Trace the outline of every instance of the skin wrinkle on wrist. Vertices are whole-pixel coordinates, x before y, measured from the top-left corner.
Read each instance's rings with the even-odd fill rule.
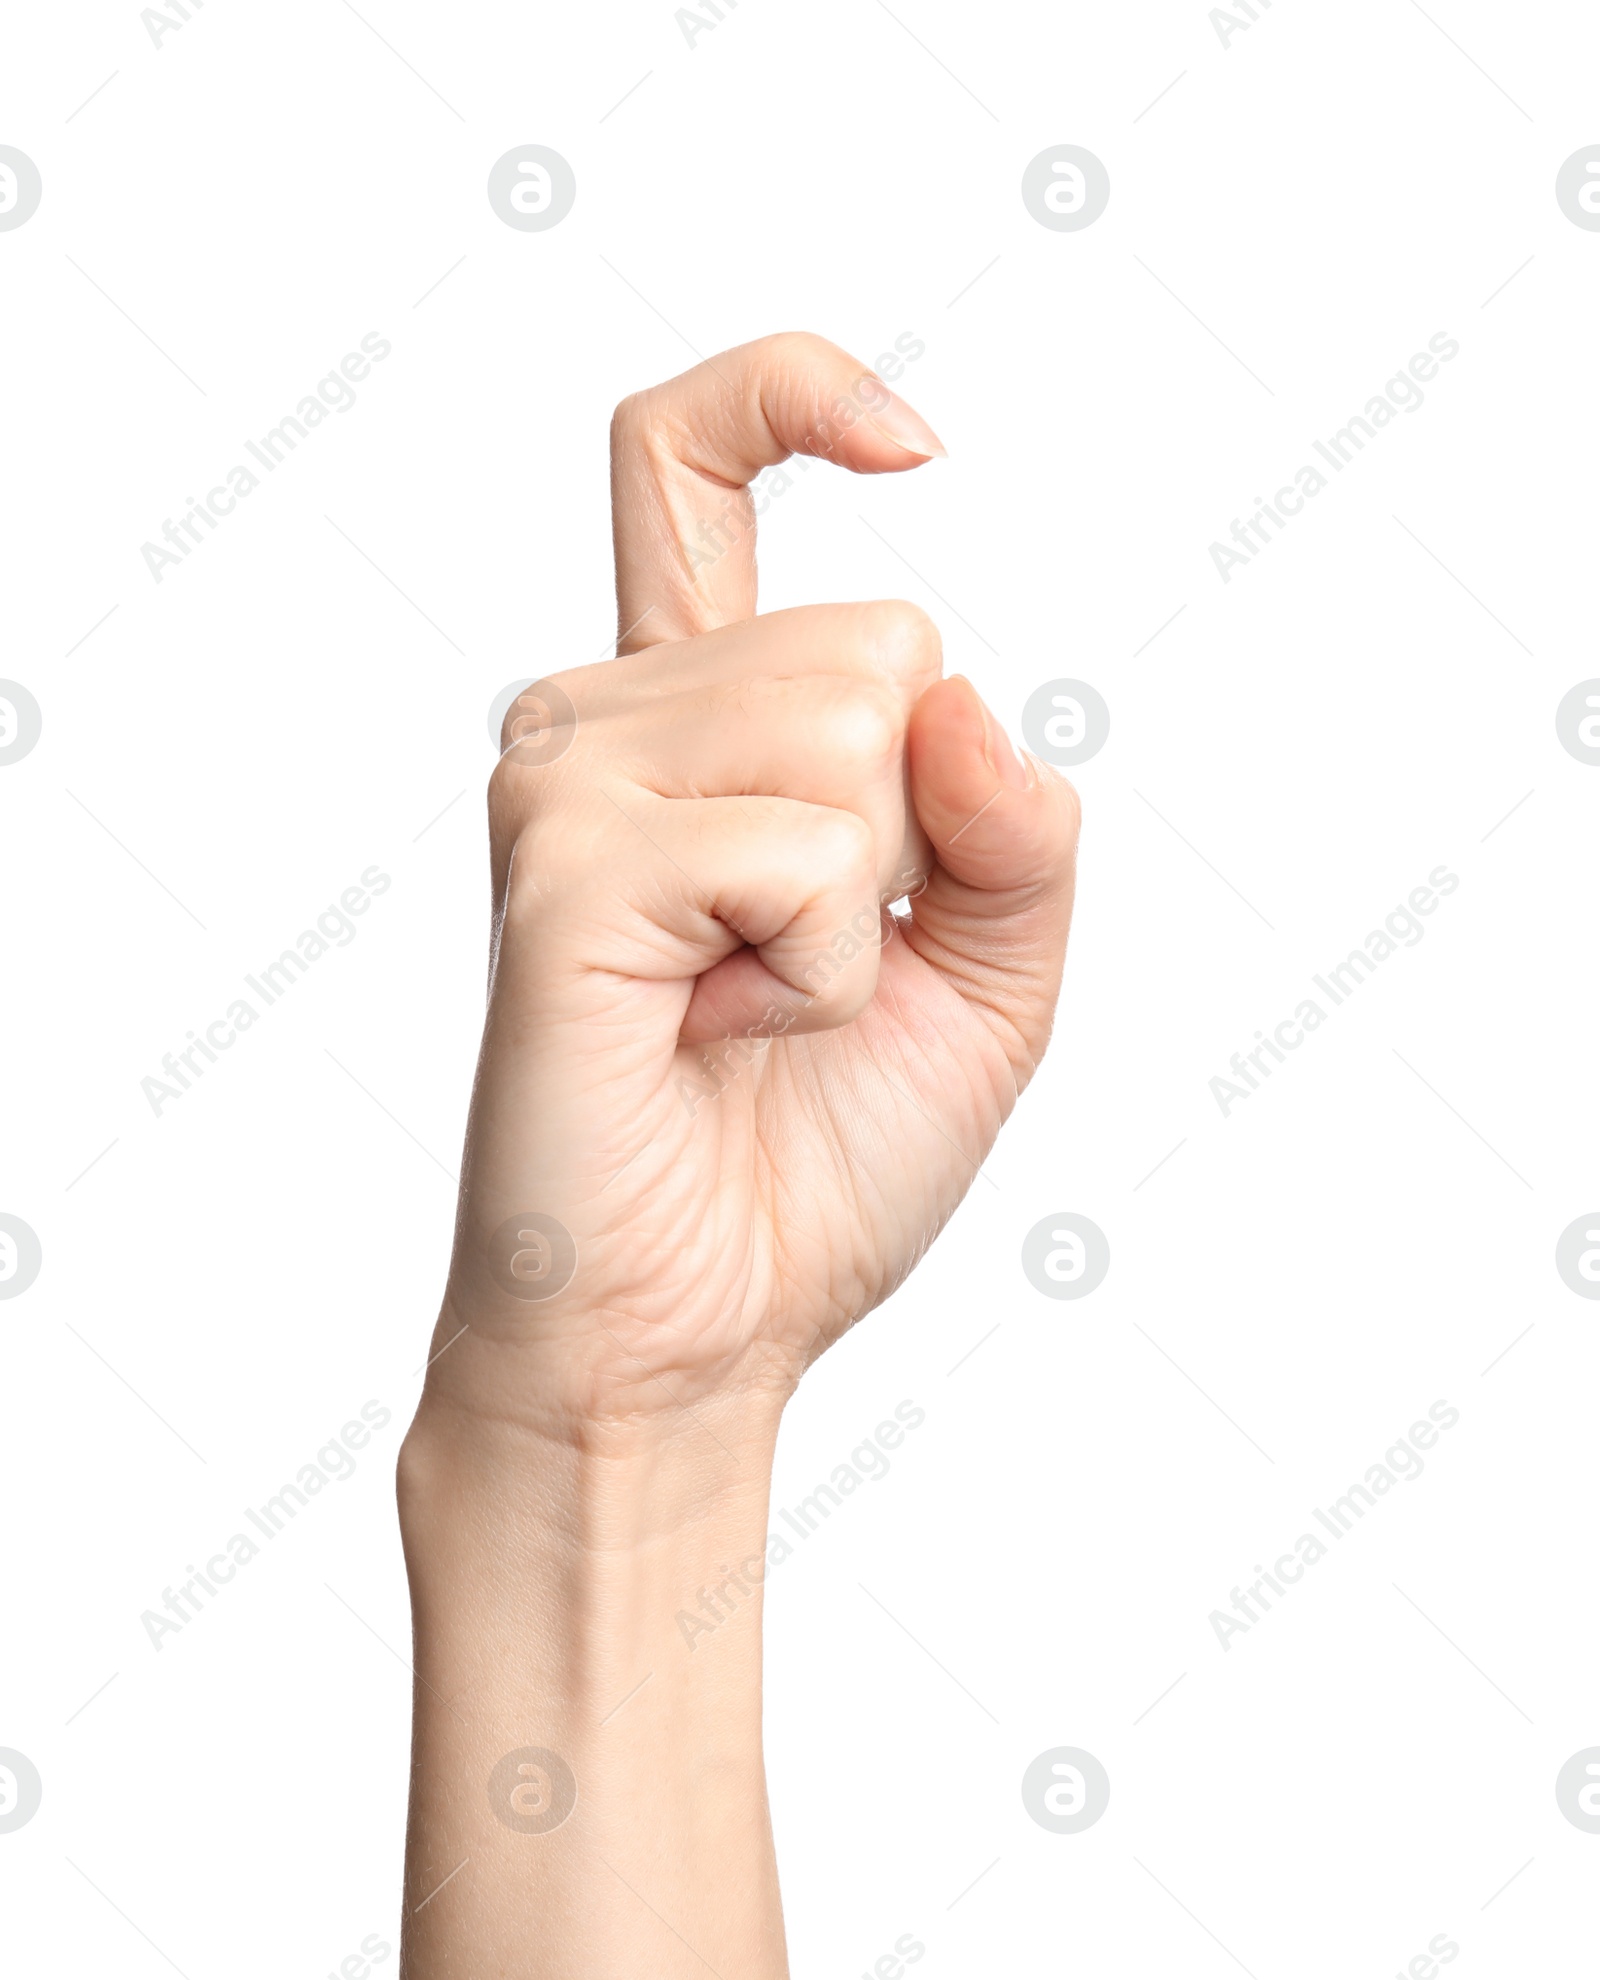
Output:
[[[779,1392],[767,1385],[745,1391],[724,1391],[678,1407],[625,1417],[578,1413],[559,1403],[536,1425],[503,1411],[491,1414],[435,1384],[426,1390],[400,1451],[401,1492],[417,1503],[430,1491],[480,1475],[498,1489],[509,1475],[570,1472],[591,1486],[609,1478],[617,1491],[641,1489],[640,1481],[658,1478],[657,1493],[685,1474],[725,1472],[732,1487],[747,1470],[757,1476],[770,1469],[781,1417],[792,1389]]]

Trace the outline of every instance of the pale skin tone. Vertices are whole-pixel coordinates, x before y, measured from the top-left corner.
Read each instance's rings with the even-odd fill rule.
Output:
[[[1079,808],[1069,784],[1011,746],[968,682],[943,678],[939,636],[921,610],[900,602],[811,606],[757,617],[753,517],[745,484],[795,451],[865,474],[910,471],[943,450],[925,423],[845,351],[814,337],[785,335],[733,350],[619,406],[611,432],[620,655],[552,677],[559,692],[514,707],[489,796],[495,920],[487,1017],[468,1133],[455,1250],[422,1401],[400,1456],[400,1513],[414,1600],[417,1686],[403,1953],[406,1980],[780,1980],[788,1971],[761,1752],[761,1595],[770,1469],[782,1409],[811,1361],[907,1278],[963,1196],[1048,1043],[1070,918]],[[550,1809],[561,1788],[544,1765],[496,1776],[503,1757],[531,1748],[561,1756],[577,1801],[560,1825],[532,1834],[501,1817]],[[726,1620],[689,1646],[677,1617],[732,1573]]]

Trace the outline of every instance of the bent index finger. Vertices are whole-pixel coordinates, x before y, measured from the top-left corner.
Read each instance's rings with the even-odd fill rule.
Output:
[[[762,470],[798,453],[828,460],[862,474],[903,471],[945,451],[929,426],[862,363],[820,337],[792,332],[740,346],[622,402],[612,420],[612,494],[621,653],[692,636],[753,617],[756,609],[755,512],[747,484]]]

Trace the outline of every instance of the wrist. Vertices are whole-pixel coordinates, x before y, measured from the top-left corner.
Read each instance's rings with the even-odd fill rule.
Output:
[[[517,1307],[509,1300],[466,1301],[451,1287],[434,1330],[418,1417],[440,1447],[456,1435],[481,1446],[487,1456],[513,1470],[566,1450],[612,1461],[621,1476],[627,1459],[652,1460],[670,1452],[691,1463],[696,1452],[774,1443],[781,1413],[797,1387],[806,1359],[764,1338],[745,1338],[719,1352],[711,1343],[724,1333],[744,1333],[722,1316],[685,1312],[669,1326],[594,1308]]]
[[[571,1961],[529,1964],[520,1907],[533,1902],[552,1945],[583,1946],[590,1971],[648,1971],[673,1978],[712,1970],[774,1980],[786,1972],[761,1761],[761,1608],[770,1471],[779,1405],[722,1393],[635,1423],[567,1417],[532,1431],[521,1413],[466,1410],[432,1387],[401,1449],[398,1486],[415,1618],[416,1768],[430,1788],[414,1799],[408,1847],[408,1955],[418,1975],[445,1971],[447,1947],[467,1942],[494,1971],[573,1972]],[[554,1826],[524,1834],[516,1810],[550,1804]],[[677,1893],[716,1890],[716,1903],[685,1910]],[[532,1764],[533,1800],[516,1775]],[[720,1621],[706,1625],[708,1595]]]
[[[567,1417],[534,1431],[519,1418],[467,1412],[439,1393],[426,1393],[400,1451],[397,1476],[400,1522],[415,1605],[419,1651],[458,1667],[458,1678],[473,1683],[505,1671],[507,1655],[581,1716],[666,1658],[677,1676],[704,1629],[705,1614],[739,1615],[739,1629],[718,1632],[717,1667],[759,1666],[760,1589],[765,1577],[771,1469],[780,1411],[776,1398],[724,1394],[628,1423]]]
[[[545,1555],[566,1551],[617,1562],[669,1557],[694,1548],[698,1536],[764,1520],[780,1412],[776,1404],[752,1406],[746,1398],[703,1399],[691,1409],[624,1423],[565,1415],[535,1430],[518,1420],[463,1409],[449,1398],[425,1391],[398,1455],[397,1490],[402,1536],[425,1563],[435,1553],[460,1573],[490,1566],[461,1540],[479,1532],[473,1522],[493,1519],[495,1562],[505,1568],[523,1548]]]

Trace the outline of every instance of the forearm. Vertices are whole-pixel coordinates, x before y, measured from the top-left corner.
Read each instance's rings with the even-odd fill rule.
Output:
[[[416,1706],[406,1886],[406,1980],[465,1975],[525,1980],[736,1975],[742,1980],[782,1980],[787,1968],[761,1756],[761,1590],[776,1406],[731,1397],[704,1401],[663,1421],[553,1438],[425,1402],[401,1455],[401,1516],[415,1612]],[[728,1626],[686,1633],[678,1618],[721,1585]],[[560,1756],[576,1793],[570,1814],[561,1767],[515,1756],[527,1748]]]

